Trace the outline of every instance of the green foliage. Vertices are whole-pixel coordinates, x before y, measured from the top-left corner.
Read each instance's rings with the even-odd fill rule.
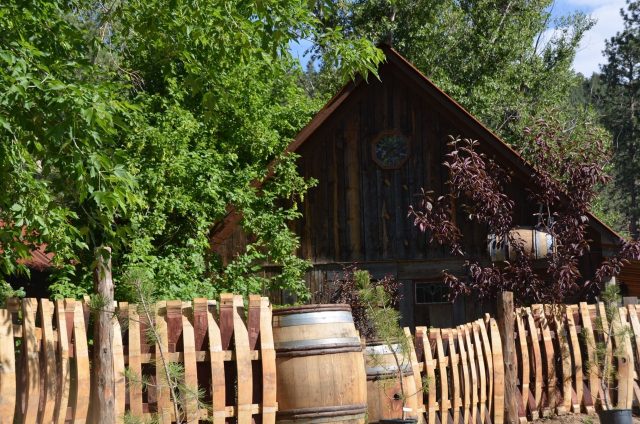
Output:
[[[298,85],[302,72],[288,52],[290,42],[304,36],[332,52],[326,60],[339,67],[345,77],[374,70],[382,55],[372,44],[321,26],[309,3],[287,0],[224,3],[162,0],[115,2],[109,6],[90,0],[35,0],[28,5],[12,0],[0,6],[0,264],[0,276],[19,271],[18,261],[43,242],[56,258],[50,289],[54,296],[77,297],[91,291],[92,250],[101,244],[113,247],[114,278],[118,286],[129,269],[143,269],[154,282],[155,295],[173,298],[209,297],[224,289],[243,293],[282,286],[305,297],[302,275],[307,263],[294,257],[298,242],[287,223],[300,215],[296,206],[311,183],[298,177],[293,157],[280,153],[319,106]],[[209,230],[227,214],[230,203],[243,216],[242,224],[253,243],[226,267],[211,253]],[[272,277],[261,276],[260,265],[265,262],[283,267],[282,273]],[[254,185],[269,173],[269,163],[277,163],[272,180],[259,190]],[[118,297],[131,295],[126,287],[117,287]]]
[[[104,241],[111,243],[117,235],[113,223],[128,212],[130,205],[136,202],[135,181],[123,164],[122,150],[117,144],[118,132],[127,128],[127,119],[133,108],[126,96],[127,85],[118,80],[107,70],[95,65],[91,60],[95,40],[79,29],[68,16],[71,5],[54,1],[41,1],[26,8],[24,3],[11,0],[0,5],[0,248],[2,252],[0,275],[8,275],[17,271],[28,272],[17,260],[29,256],[29,250],[44,243],[48,250],[57,252],[53,263],[73,273],[69,261],[88,251],[88,245]]]
[[[363,36],[372,40],[392,43],[395,48],[446,92],[489,127],[512,143],[518,144],[523,128],[543,115],[544,109],[555,108],[570,109],[570,93],[580,80],[570,67],[581,39],[594,24],[593,20],[579,12],[553,20],[550,12],[553,2],[549,0],[537,0],[524,2],[479,0],[453,1],[415,0],[361,0],[352,2],[335,1],[338,11],[322,21],[328,26],[341,26],[346,34],[353,36]],[[325,79],[321,75],[332,70],[324,65],[319,75],[311,71],[311,83]]]
[[[595,322],[595,331],[597,339],[593,340],[588,333],[583,332],[587,347],[595,353],[593,360],[587,363],[588,373],[595,372],[600,379],[604,405],[609,409],[613,408],[611,397],[611,391],[616,389],[617,372],[616,359],[624,357],[624,345],[628,343],[633,334],[629,325],[623,322],[620,315],[619,306],[621,298],[619,285],[614,284],[608,284],[601,293],[601,299],[604,303],[604,316],[598,316]]]
[[[401,316],[400,312],[392,306],[394,301],[391,294],[387,292],[382,284],[374,284],[368,271],[360,270],[354,270],[353,275],[359,296],[359,302],[365,307],[366,317],[375,333],[375,339],[368,342],[381,342],[393,355],[395,366],[391,367],[382,362],[382,355],[367,354],[366,359],[369,365],[380,366],[387,369],[392,375],[391,377],[384,377],[376,382],[383,386],[394,386],[399,383],[400,389],[399,398],[402,402],[402,411],[401,418],[405,420],[406,414],[404,408],[408,399],[429,390],[429,380],[425,379],[422,386],[415,392],[408,392],[404,385],[403,376],[406,369],[411,367],[410,356],[412,345],[407,335],[399,324]]]
[[[22,287],[18,289],[13,289],[10,284],[0,278],[0,307],[6,307],[6,300],[9,298],[15,297],[19,298],[23,298],[25,295],[24,289]]]
[[[591,78],[585,86],[591,100],[598,108],[602,116],[602,121],[606,128],[612,133],[614,142],[613,172],[615,185],[613,200],[617,206],[618,214],[623,215],[624,224],[619,226],[629,232],[634,239],[640,238],[640,195],[638,191],[640,170],[640,114],[637,105],[640,82],[636,69],[640,63],[640,3],[636,1],[628,1],[628,12],[622,12],[624,29],[607,41],[604,53],[607,57],[607,62],[602,68],[602,73]]]

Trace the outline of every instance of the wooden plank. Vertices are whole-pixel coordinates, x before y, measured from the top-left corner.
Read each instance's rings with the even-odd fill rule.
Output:
[[[90,386],[90,371],[88,345],[87,341],[84,312],[82,303],[67,300],[66,310],[68,311],[70,307],[73,308],[73,325],[74,357],[75,359],[73,369],[76,376],[75,385],[75,399],[72,405],[73,409],[73,413],[72,422],[78,424],[85,423],[87,419],[90,397],[90,391],[86,389]]]
[[[260,295],[249,295],[249,310],[247,316],[247,324],[249,344],[249,350],[256,350],[260,331],[260,319],[261,297]]]
[[[473,330],[472,328],[472,324],[466,324],[462,326],[468,354],[468,365],[470,372],[470,389],[471,393],[470,404],[470,424],[476,424],[478,417],[478,376],[476,370],[476,363],[477,359],[474,346],[472,342],[471,335]]]
[[[405,326],[404,331],[405,337],[407,338],[409,350],[409,355],[414,378],[417,392],[414,394],[409,394],[416,397],[416,411],[418,419],[418,424],[422,424],[424,421],[423,416],[424,412],[423,389],[422,391],[423,384],[416,353],[412,335],[409,328]],[[412,410],[411,416],[414,415]]]
[[[581,302],[579,305],[579,310],[582,329],[581,333],[586,347],[588,365],[587,369],[588,375],[588,387],[584,390],[583,399],[583,403],[587,412],[594,412],[595,402],[600,392],[600,383],[598,373],[596,368],[589,365],[595,363],[596,342],[591,319],[589,308],[586,302]]]
[[[463,392],[462,407],[462,424],[469,424],[471,399],[470,384],[470,379],[467,353],[465,347],[464,326],[457,326],[457,342],[460,360],[460,367],[462,371],[462,385],[464,393]]]
[[[204,359],[198,362],[197,352],[208,353],[208,320],[207,316],[208,310],[208,301],[204,298],[197,298],[193,300],[193,320],[194,342],[196,353],[196,370],[198,389],[203,392],[202,402],[208,405],[212,404],[210,386],[211,388],[211,380],[210,359]],[[206,414],[199,414],[203,418],[210,418],[209,416],[212,411],[208,410]]]
[[[631,304],[627,305],[629,321],[632,331],[631,339],[633,348],[634,348],[636,353],[635,355],[636,361],[634,362],[634,366],[636,374],[640,373],[640,321],[638,318],[637,307],[639,306],[635,304]],[[636,391],[634,385],[634,393],[638,391],[635,401],[640,403],[640,389]]]
[[[62,424],[65,422],[69,398],[70,378],[70,366],[67,328],[64,300],[55,300],[55,317],[58,336],[58,340],[56,345],[58,361],[57,380],[57,385],[58,389],[56,398],[53,423]]]
[[[533,305],[532,309],[537,317],[539,324],[539,328],[542,335],[543,344],[542,355],[543,368],[546,372],[544,378],[546,385],[546,392],[543,392],[543,399],[542,412],[543,416],[549,416],[557,404],[556,399],[557,394],[556,387],[557,382],[556,377],[554,350],[549,325],[543,305]]]
[[[237,408],[238,414],[237,418],[238,424],[251,424],[251,410],[253,389],[252,384],[252,372],[249,342],[249,335],[242,317],[244,316],[242,296],[236,295],[233,299],[233,330],[234,344],[236,355],[236,367],[238,375],[237,382]]]
[[[57,376],[56,349],[52,324],[53,312],[53,306],[49,300],[45,299],[39,299],[40,306],[39,310],[42,333],[42,342],[41,347],[42,351],[41,376],[40,385],[41,389],[38,422],[41,423],[52,423],[55,411],[56,395],[58,390],[57,385],[58,380]]]
[[[22,348],[24,349],[23,354],[23,365],[22,372],[25,378],[25,385],[22,391],[22,422],[25,424],[37,423],[39,401],[40,387],[39,345],[36,336],[35,317],[37,309],[37,300],[32,298],[26,298],[22,300],[23,333]]]
[[[224,363],[224,352],[222,348],[221,333],[217,323],[214,319],[215,302],[213,302],[208,309],[207,317],[208,321],[208,331],[209,349],[211,368],[211,375],[212,411],[214,424],[224,424],[226,416],[226,391]]]
[[[527,421],[527,416],[526,412],[529,400],[531,395],[530,386],[531,375],[530,370],[530,363],[529,352],[527,344],[527,334],[523,317],[526,313],[526,310],[519,308],[515,315],[515,321],[518,338],[518,342],[516,344],[518,359],[518,376],[520,384],[520,394],[519,417],[519,422]]]
[[[184,406],[187,423],[198,423],[200,418],[198,392],[198,381],[195,348],[195,338],[194,329],[187,316],[193,315],[191,308],[183,309],[182,322],[182,330],[184,361],[184,382],[186,389],[186,401]]]
[[[141,318],[138,312],[137,305],[132,304],[127,307],[128,327],[128,370],[134,381],[130,381],[128,386],[129,390],[129,412],[132,417],[142,418],[143,414],[143,399],[142,394],[143,390],[142,383],[142,366],[140,358],[141,354],[141,339],[140,322]]]
[[[479,414],[480,424],[482,424],[486,422],[488,408],[487,401],[490,396],[487,395],[487,389],[488,387],[485,367],[484,350],[483,343],[481,342],[480,327],[484,325],[481,320],[478,320],[473,323],[473,334],[475,345],[475,350],[477,359],[476,363],[478,367],[479,389],[480,396],[479,397],[480,404],[479,405]]]
[[[449,364],[452,381],[451,379],[453,392],[451,396],[452,401],[453,423],[460,423],[460,412],[461,404],[460,389],[459,366],[459,358],[456,352],[454,341],[455,336],[454,331],[449,329],[444,330],[448,340],[448,346]]]
[[[16,373],[15,354],[14,350],[15,344],[11,312],[6,309],[0,309],[0,364],[3,364],[0,368],[0,423],[5,424],[12,424],[14,421],[14,415],[16,404],[16,396],[17,388]]]
[[[570,347],[573,365],[571,376],[572,378],[574,397],[572,403],[572,413],[580,413],[583,395],[583,386],[584,382],[582,356],[576,327],[574,319],[574,311],[575,307],[568,309],[566,316],[567,326],[569,334]]]
[[[505,377],[504,360],[502,352],[502,343],[497,323],[495,319],[491,318],[489,322],[488,332],[491,336],[491,346],[493,362],[494,387],[493,420],[493,424],[504,424],[505,402]]]
[[[424,370],[429,388],[427,395],[427,405],[426,409],[427,417],[427,424],[434,424],[436,421],[437,401],[435,369],[436,364],[433,358],[427,327],[416,327],[416,337],[422,343],[423,355]]]
[[[528,341],[530,348],[531,363],[533,367],[533,382],[534,386],[532,391],[533,399],[529,398],[527,403],[529,413],[532,420],[538,419],[540,416],[540,411],[542,407],[543,375],[542,356],[539,341],[539,334],[534,315],[530,307],[525,308],[526,314],[526,322],[527,330],[529,334]]]
[[[495,392],[494,385],[494,363],[492,349],[486,328],[488,322],[480,320],[478,320],[479,325],[480,335],[482,339],[482,344],[484,351],[484,357],[486,370],[487,384],[488,382],[487,393],[487,418],[492,418],[488,415],[494,411],[493,405]]]
[[[631,409],[633,400],[634,368],[633,353],[630,338],[630,327],[627,321],[627,309],[623,307],[617,309],[617,313],[614,317],[611,324],[612,326],[614,342],[616,345],[616,357],[617,367],[616,371],[617,375],[617,403],[616,407],[622,409]]]
[[[120,322],[118,316],[128,317],[128,304],[122,301],[118,314],[114,314],[111,319],[112,323],[112,332],[113,336],[112,343],[112,352],[114,395],[114,405],[116,422],[120,422],[125,413],[126,393],[124,350],[122,336],[122,332]]]
[[[447,359],[444,353],[441,330],[439,329],[431,329],[429,334],[435,334],[436,340],[436,345],[437,363],[440,379],[440,398],[439,402],[440,408],[440,423],[448,423],[451,418],[449,414],[450,405],[448,387],[449,386],[447,374]]]
[[[262,297],[260,311],[260,334],[259,338],[260,342],[262,375],[262,424],[275,424],[277,408],[276,395],[277,388],[275,351],[274,346],[272,328],[272,315],[271,306],[267,297]]]
[[[609,325],[606,312],[606,305],[602,302],[598,302],[595,306],[596,316],[600,321],[600,328],[596,328],[595,331],[600,334],[600,336],[606,348],[606,358],[613,358],[613,341],[609,339]],[[607,409],[606,402],[605,404],[604,397],[605,395],[602,390],[602,385],[599,393],[600,403],[602,408]],[[611,391],[609,391],[608,395],[611,400]],[[600,379],[605,378],[603,375],[599,375]]]
[[[162,424],[171,424],[173,412],[172,414],[173,405],[171,403],[169,382],[167,379],[165,368],[169,361],[167,357],[163,358],[164,355],[169,352],[168,335],[166,318],[167,312],[167,303],[160,301],[155,306],[154,328],[157,335],[157,339],[155,344],[156,360],[155,368],[156,380],[156,396],[158,420]]]
[[[565,306],[553,306],[549,308],[549,315],[553,321],[556,336],[555,339],[558,347],[555,351],[561,365],[561,384],[562,388],[557,407],[557,415],[567,414],[571,408],[572,386],[572,379],[573,371],[571,365],[571,358],[568,334],[564,325],[565,321],[566,310],[563,310]]]

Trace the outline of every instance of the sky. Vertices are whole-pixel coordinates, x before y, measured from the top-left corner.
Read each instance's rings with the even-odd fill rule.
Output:
[[[581,44],[573,64],[574,70],[581,73],[586,76],[590,76],[594,72],[599,71],[599,65],[604,62],[603,52],[605,40],[610,38],[623,28],[623,23],[619,12],[621,8],[625,7],[625,0],[556,0],[552,15],[565,15],[579,9],[597,19],[597,23],[585,36]]]
[[[606,40],[613,36],[624,27],[620,11],[626,4],[625,0],[555,0],[552,12],[553,16],[557,17],[569,14],[575,11],[581,11],[589,15],[597,20],[595,26],[585,34],[580,46],[573,64],[574,70],[590,77],[593,72],[599,72],[600,66],[605,60],[602,54]],[[291,52],[300,59],[301,63],[306,64],[309,59],[302,54],[309,47],[309,43],[302,40],[297,43],[291,43]]]

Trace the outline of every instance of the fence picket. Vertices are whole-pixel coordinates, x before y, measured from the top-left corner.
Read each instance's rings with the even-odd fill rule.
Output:
[[[549,323],[546,316],[546,312],[543,305],[533,305],[532,308],[538,319],[539,328],[542,335],[542,354],[543,370],[547,370],[543,379],[546,383],[546,389],[543,393],[542,416],[549,416],[557,405],[557,385],[553,342],[551,336]]]
[[[440,379],[440,423],[448,423],[451,418],[449,414],[449,410],[451,406],[449,398],[449,381],[447,375],[447,364],[448,360],[444,352],[441,330],[439,329],[431,329],[429,332],[435,334],[436,340],[437,363]]]
[[[142,370],[141,355],[140,322],[141,318],[138,312],[138,307],[135,303],[127,306],[128,330],[128,372],[130,376],[129,381],[129,412],[132,417],[143,418],[143,399],[142,394],[143,390],[142,383]]]
[[[24,389],[21,400],[22,408],[22,423],[28,424],[37,422],[40,387],[39,343],[36,334],[35,317],[38,306],[36,299],[28,298],[22,301],[23,327],[22,326],[23,341],[22,348],[24,349],[22,367],[21,373],[24,379]]]
[[[617,309],[618,317],[614,317],[612,324],[613,337],[616,347],[617,377],[617,408],[624,409],[629,409],[632,407],[634,374],[633,360],[633,353],[629,335],[628,337],[630,327],[627,321],[627,309],[623,307]]]
[[[187,316],[193,316],[192,309],[189,305],[185,309],[183,305],[181,317],[182,333],[182,340],[184,368],[184,383],[186,392],[185,397],[186,397],[184,406],[187,423],[198,423],[200,418],[200,414],[198,396],[198,387],[197,364],[194,328]]]
[[[438,409],[436,394],[436,375],[435,373],[436,363],[433,358],[430,340],[428,330],[426,327],[416,327],[416,343],[420,343],[423,354],[423,369],[426,376],[426,380],[430,390],[427,393],[427,402],[426,411],[428,424],[434,424],[436,421],[436,413]]]
[[[497,323],[492,317],[489,321],[488,332],[491,337],[491,349],[493,361],[493,370],[494,380],[493,395],[494,401],[493,408],[493,424],[502,424],[504,421],[505,397],[504,376],[504,360],[502,352],[502,344]]]
[[[572,308],[567,307],[567,313],[566,317],[569,336],[571,356],[573,364],[573,368],[571,369],[572,391],[572,413],[580,413],[583,396],[583,387],[584,383],[583,372],[583,367],[581,353],[578,336],[574,319],[574,309],[576,313],[578,308],[570,307]]]
[[[220,328],[214,318],[213,313],[216,304],[212,303],[210,308],[207,313],[208,325],[209,352],[210,356],[211,375],[212,411],[214,424],[224,424],[226,419],[226,383],[225,379],[224,352],[222,346]]]
[[[555,333],[555,338],[557,349],[554,345],[555,350],[559,356],[561,368],[561,379],[560,383],[562,387],[561,394],[558,398],[557,413],[561,415],[568,413],[571,407],[572,385],[572,377],[573,373],[571,367],[571,359],[569,343],[569,338],[564,324],[565,322],[566,309],[563,311],[550,309],[548,316],[552,316]]]
[[[583,403],[588,412],[593,411],[594,406],[600,392],[600,385],[598,372],[589,365],[594,363],[596,350],[595,339],[591,319],[591,315],[587,303],[581,302],[579,305],[579,309],[581,321],[583,339],[585,344],[587,356],[588,387],[583,387]]]
[[[470,424],[476,424],[478,415],[478,378],[476,368],[477,357],[475,352],[476,350],[471,340],[472,326],[471,324],[466,324],[462,326],[468,354],[468,362],[470,373],[470,389],[471,393],[470,406]]]
[[[156,401],[158,418],[161,424],[171,424],[172,416],[172,408],[169,390],[169,383],[167,379],[165,367],[169,362],[169,347],[166,318],[167,316],[167,302],[157,302],[155,310],[154,326],[157,337],[155,341],[155,367]]]
[[[640,368],[640,322],[638,319],[638,304],[630,304],[627,306],[628,312],[629,320],[633,334],[632,341],[634,342],[631,344],[635,347],[634,368],[636,371],[636,376]],[[640,403],[640,388],[636,379],[634,379],[633,385],[633,389],[635,400],[635,402]]]
[[[461,403],[460,391],[459,364],[459,357],[456,351],[454,342],[455,330],[447,329],[442,332],[447,336],[448,344],[449,372],[451,376],[452,393],[450,394],[451,398],[451,405],[453,420],[454,423],[459,423]]]
[[[493,395],[494,391],[494,369],[492,355],[491,345],[487,334],[485,321],[481,319],[482,320],[478,320],[480,334],[482,341],[486,371],[486,376],[488,385],[487,390],[487,418],[492,417],[494,397]]]
[[[263,388],[262,395],[262,424],[275,424],[276,413],[277,409],[276,394],[277,389],[276,384],[276,368],[275,353],[272,329],[272,312],[268,297],[261,297],[260,320],[260,339],[261,359]]]
[[[534,420],[539,418],[540,414],[542,399],[543,372],[539,338],[534,316],[530,308],[525,308],[526,318],[526,325],[528,333],[527,344],[531,346],[530,355],[531,358],[530,363],[533,369],[533,391],[531,388],[527,402],[527,407],[530,418]]]
[[[122,308],[117,316],[115,313],[111,320],[113,331],[112,350],[114,374],[114,402],[116,417],[122,417],[125,413],[126,394],[125,371],[125,365],[121,327],[118,316],[127,317],[126,311],[128,308],[128,303],[122,303]],[[114,309],[118,306],[114,303]],[[125,315],[119,315],[123,313]]]
[[[249,343],[249,335],[243,319],[243,300],[242,296],[234,296],[233,301],[233,332],[234,336],[236,367],[238,375],[237,416],[238,424],[251,424],[253,388],[252,385],[252,370]]]
[[[464,333],[463,326],[458,326],[456,329],[457,342],[460,361],[459,361],[462,374],[462,386],[463,390],[462,409],[462,424],[469,424],[470,408],[470,400],[471,396],[470,389],[470,380],[467,356],[464,340]]]
[[[39,310],[42,339],[41,346],[41,367],[40,386],[41,390],[38,421],[40,423],[52,423],[55,409],[58,377],[57,376],[56,349],[52,324],[53,314],[53,307],[51,303],[48,299],[39,299],[40,306]]]
[[[523,315],[526,312],[522,309],[518,309],[515,313],[515,323],[517,334],[516,354],[518,367],[519,389],[520,398],[518,400],[519,418],[520,422],[526,422],[527,418],[526,416],[527,404],[530,398],[530,363],[529,354],[527,346],[527,341],[526,332]]]
[[[12,319],[11,312],[6,309],[0,309],[0,364],[3,364],[0,368],[0,423],[5,424],[12,424],[14,421],[14,413],[16,406],[16,395],[18,387],[16,380],[16,368],[14,350],[15,345]]]
[[[477,358],[478,373],[480,384],[479,413],[480,423],[483,424],[488,417],[488,407],[487,400],[488,402],[487,389],[488,388],[484,354],[484,347],[481,342],[480,329],[483,325],[482,321],[478,320],[473,323],[473,333],[475,345],[475,350]]]

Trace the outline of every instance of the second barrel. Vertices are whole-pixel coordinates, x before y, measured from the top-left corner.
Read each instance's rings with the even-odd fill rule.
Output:
[[[366,375],[360,339],[354,325],[350,307],[346,305],[308,305],[304,306],[281,309],[273,311],[273,331],[276,354],[278,411],[276,420],[280,423],[340,423],[359,424],[364,423],[367,410],[367,398]]]

